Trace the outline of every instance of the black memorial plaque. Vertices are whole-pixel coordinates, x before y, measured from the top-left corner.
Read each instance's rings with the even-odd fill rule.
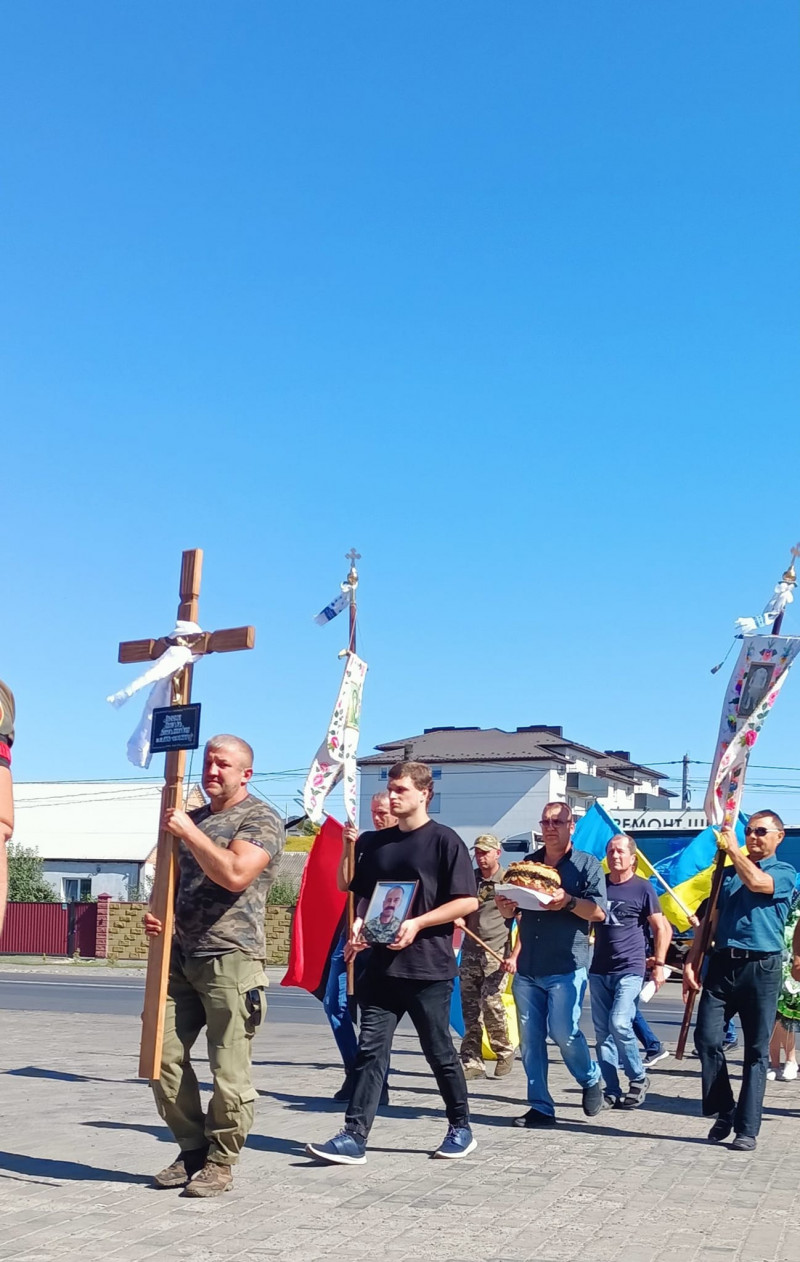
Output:
[[[198,703],[154,708],[151,732],[151,751],[155,753],[197,749],[199,745],[200,719],[201,705]]]

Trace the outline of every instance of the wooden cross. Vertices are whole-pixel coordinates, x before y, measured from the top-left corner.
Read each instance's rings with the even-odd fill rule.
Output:
[[[173,808],[182,809],[186,751],[180,750],[166,753],[165,780],[162,795],[155,874],[150,910],[163,924],[162,934],[150,939],[147,967],[139,1067],[140,1077],[154,1080],[160,1077],[167,986],[173,932],[178,840],[163,826],[166,812]],[[134,663],[157,659],[174,641],[187,645],[195,656],[254,648],[255,627],[246,626],[214,632],[181,636],[177,641],[148,639],[120,643],[118,659],[120,663]],[[183,552],[182,559],[177,620],[197,623],[203,552],[200,548]],[[172,705],[184,705],[190,702],[193,666],[189,664],[173,677]]]

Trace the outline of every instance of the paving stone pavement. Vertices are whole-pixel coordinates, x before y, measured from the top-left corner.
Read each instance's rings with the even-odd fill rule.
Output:
[[[149,1187],[150,1175],[174,1157],[174,1147],[153,1106],[149,1088],[136,1078],[138,1020],[128,1017],[4,1011],[1,1067],[3,1129],[0,1156],[0,1261],[41,1262],[80,1260],[197,1262],[374,1259],[450,1262],[652,1262],[797,1262],[800,1257],[800,1083],[769,1083],[763,1132],[756,1154],[739,1154],[705,1143],[709,1123],[700,1118],[698,1062],[668,1060],[652,1071],[653,1089],[643,1109],[584,1118],[579,1092],[552,1051],[552,1080],[559,1118],[558,1128],[543,1134],[510,1128],[509,1119],[523,1110],[524,1083],[520,1066],[504,1080],[470,1083],[477,1151],[456,1163],[429,1159],[446,1130],[438,1094],[411,1029],[400,1028],[395,1047],[390,1107],[378,1113],[366,1167],[316,1167],[302,1153],[308,1139],[324,1140],[339,1128],[341,1111],[329,1101],[343,1077],[327,1026],[267,1023],[255,1042],[254,1077],[260,1095],[255,1125],[230,1194],[210,1201],[194,1201]]]

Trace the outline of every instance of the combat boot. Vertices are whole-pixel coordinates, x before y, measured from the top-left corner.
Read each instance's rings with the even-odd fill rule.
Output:
[[[182,1151],[175,1161],[155,1175],[153,1179],[154,1186],[161,1189],[171,1189],[185,1186],[189,1181],[204,1166],[209,1147],[205,1146],[198,1149]]]
[[[207,1161],[202,1168],[187,1184],[182,1195],[188,1197],[206,1198],[219,1195],[231,1189],[233,1181],[231,1165]]]

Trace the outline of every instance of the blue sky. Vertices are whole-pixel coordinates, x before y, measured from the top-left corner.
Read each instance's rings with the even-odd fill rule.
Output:
[[[571,738],[650,762],[711,757],[725,682],[708,670],[727,650],[733,618],[760,610],[800,534],[793,480],[797,462],[800,122],[797,9],[786,2],[596,3],[241,0],[234,4],[30,0],[6,5],[0,67],[2,497],[6,522],[0,669],[19,695],[16,775],[25,780],[133,775],[123,755],[134,711],[112,712],[103,699],[132,675],[116,663],[117,640],[167,632],[173,620],[181,549],[204,547],[203,626],[257,625],[256,651],[207,660],[195,674],[205,733],[228,728],[252,739],[262,771],[306,766],[324,730],[337,684],[343,619],[320,631],[310,618],[335,594],[352,543],[361,551],[361,646],[369,664],[362,749],[436,725],[560,723]],[[799,767],[800,681],[790,680],[759,747],[759,763]],[[768,794],[800,822],[797,793]],[[281,801],[301,784],[300,776],[275,785]],[[800,771],[760,777],[800,784]]]

